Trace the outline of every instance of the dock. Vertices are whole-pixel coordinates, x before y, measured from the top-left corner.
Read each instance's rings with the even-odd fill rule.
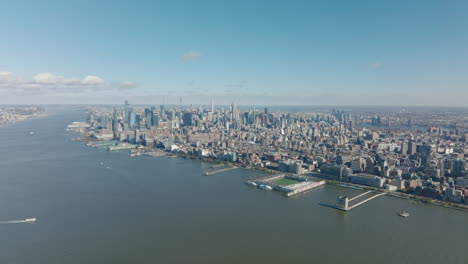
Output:
[[[135,149],[139,146],[136,145],[123,143],[118,145],[108,147],[108,151],[113,151],[130,150]]]
[[[212,175],[225,172],[239,168],[237,167],[227,167],[229,168],[225,168],[218,170],[212,171],[204,173],[203,175],[208,176],[208,175]]]
[[[296,185],[298,186],[284,188],[288,190],[285,194],[286,197],[288,197],[307,191],[317,187],[325,184],[326,183],[325,181],[313,182],[306,181]]]

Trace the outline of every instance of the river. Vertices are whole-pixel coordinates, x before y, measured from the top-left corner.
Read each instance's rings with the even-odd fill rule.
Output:
[[[354,195],[361,191],[337,186],[322,186],[303,194],[287,198],[276,192],[257,189],[244,185],[243,181],[265,176],[262,172],[240,169],[209,176],[202,175],[211,165],[197,160],[163,157],[129,157],[127,152],[110,153],[104,150],[87,147],[83,143],[70,141],[74,135],[65,132],[65,126],[73,121],[84,121],[85,112],[67,109],[54,109],[49,116],[0,127],[1,150],[0,155],[0,264],[43,263],[51,264],[80,263],[271,263],[382,263],[468,263],[468,213],[389,197],[379,197],[349,212],[344,212],[322,206],[318,203],[333,203],[339,194]],[[395,213],[403,209],[411,212],[411,217],[399,218]],[[14,222],[33,217],[38,219],[35,224]]]

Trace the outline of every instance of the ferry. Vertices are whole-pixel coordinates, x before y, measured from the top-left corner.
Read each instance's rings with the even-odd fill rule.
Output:
[[[398,213],[399,216],[404,217],[408,217],[411,215],[407,212],[402,211]]]
[[[29,219],[25,219],[24,222],[36,222],[37,219],[35,218],[27,218]]]

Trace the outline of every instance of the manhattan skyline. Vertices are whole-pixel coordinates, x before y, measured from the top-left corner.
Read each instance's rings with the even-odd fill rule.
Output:
[[[148,5],[141,2],[109,1],[73,1],[69,2],[51,1],[36,2],[16,1],[4,5],[0,11],[0,28],[3,33],[0,54],[0,104],[89,104],[98,103],[117,104],[127,99],[136,104],[160,103],[164,95],[167,104],[178,104],[181,96],[185,104],[209,104],[211,97],[218,104],[230,104],[233,100],[240,105],[394,105],[417,106],[465,106],[468,93],[466,77],[468,38],[466,34],[468,3],[457,1],[446,3],[425,0],[424,5],[414,2],[394,1],[390,3],[360,2],[332,4],[321,2],[294,1],[280,4],[263,1],[222,3],[215,1],[182,1],[160,2]]]

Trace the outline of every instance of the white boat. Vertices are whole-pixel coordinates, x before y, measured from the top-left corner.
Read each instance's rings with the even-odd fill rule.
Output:
[[[408,217],[411,215],[407,212],[404,212],[402,211],[398,213],[399,216],[404,217]]]
[[[24,222],[36,222],[37,219],[35,218],[27,218],[29,219],[25,219]]]
[[[32,135],[34,134],[34,131],[30,131],[29,134]]]
[[[257,187],[257,184],[256,183],[251,181],[249,181],[245,182],[245,183],[250,186]]]
[[[259,187],[260,188],[266,190],[272,190],[272,187],[268,185],[264,184],[260,184]]]

